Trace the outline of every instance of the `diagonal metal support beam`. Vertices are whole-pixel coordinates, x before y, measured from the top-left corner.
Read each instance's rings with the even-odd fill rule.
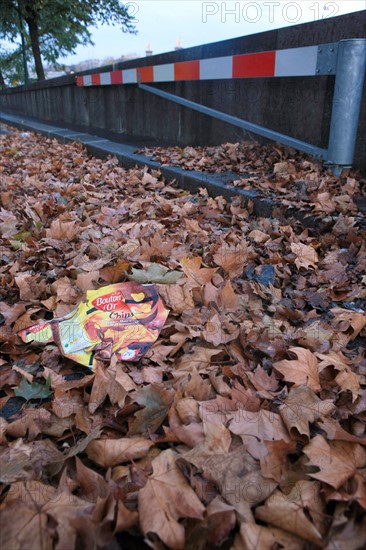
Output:
[[[138,83],[139,88],[146,92],[154,94],[168,100],[222,121],[241,128],[253,133],[296,149],[312,155],[323,160],[327,159],[327,150],[299,140],[290,136],[277,132],[217,110],[164,91],[154,87]]]

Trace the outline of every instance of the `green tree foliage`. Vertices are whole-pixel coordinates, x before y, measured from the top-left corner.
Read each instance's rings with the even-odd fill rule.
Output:
[[[24,50],[32,53],[38,80],[44,79],[43,60],[54,63],[60,57],[73,52],[78,45],[93,44],[89,28],[98,24],[119,25],[123,32],[136,32],[132,17],[128,12],[128,7],[117,0],[2,0],[2,8],[0,16],[0,37],[18,45],[22,34],[24,39]]]
[[[25,82],[23,54],[21,46],[19,44],[16,48],[11,50],[0,46],[0,87],[5,88],[7,83],[11,83],[11,85],[16,85]],[[29,49],[25,53],[26,63],[33,68],[31,50]]]

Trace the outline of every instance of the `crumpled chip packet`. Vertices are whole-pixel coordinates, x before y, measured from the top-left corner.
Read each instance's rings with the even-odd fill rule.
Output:
[[[65,316],[33,325],[18,332],[23,342],[35,342],[46,343],[55,341],[63,355],[83,365],[93,368],[97,358],[108,360],[115,354],[118,360],[127,361],[137,361],[151,346],[157,339],[169,313],[159,296],[155,285],[132,282],[127,282],[106,286],[94,291],[88,291],[85,300],[79,304],[77,308]]]

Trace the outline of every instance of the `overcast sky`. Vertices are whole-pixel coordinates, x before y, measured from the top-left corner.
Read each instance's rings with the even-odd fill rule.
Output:
[[[288,26],[366,9],[366,0],[340,0],[336,1],[312,0],[285,1],[281,0],[243,1],[159,0],[137,0],[128,2],[130,12],[136,20],[137,35],[126,34],[116,27],[101,27],[92,31],[92,35],[95,46],[78,47],[75,55],[65,57],[62,61],[69,64],[92,58],[103,59],[109,56],[117,57],[133,53],[144,56],[147,44],[150,43],[154,54],[170,51],[174,49],[178,36],[180,36],[183,48]]]

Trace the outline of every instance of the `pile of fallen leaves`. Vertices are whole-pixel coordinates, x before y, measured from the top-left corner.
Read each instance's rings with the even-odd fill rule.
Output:
[[[358,214],[359,208],[364,214],[366,210],[366,179],[356,171],[344,171],[344,178],[335,177],[329,170],[324,169],[321,161],[278,144],[262,145],[253,140],[239,143],[228,143],[218,146],[194,147],[164,147],[146,148],[140,151],[150,158],[163,164],[179,166],[183,169],[223,174],[229,186],[250,190],[255,189],[260,196],[278,199],[285,205],[293,206],[307,213],[329,216],[337,214]]]
[[[294,549],[356,550],[363,547],[365,534],[366,404],[365,314],[366,304],[366,231],[352,211],[352,190],[359,188],[359,181],[343,180],[342,199],[321,199],[318,210],[327,214],[333,203],[342,204],[342,212],[335,210],[324,234],[276,219],[253,218],[238,200],[211,199],[203,189],[194,196],[163,180],[158,172],[123,169],[113,157],[105,161],[89,157],[79,144],[66,145],[32,134],[15,133],[1,137],[1,249],[0,332],[1,541],[3,550],[148,548],[261,550]],[[98,363],[95,373],[64,358],[55,345],[25,345],[15,333],[36,321],[63,316],[82,300],[86,290],[135,277],[156,284],[170,314],[158,341],[139,363]]]

